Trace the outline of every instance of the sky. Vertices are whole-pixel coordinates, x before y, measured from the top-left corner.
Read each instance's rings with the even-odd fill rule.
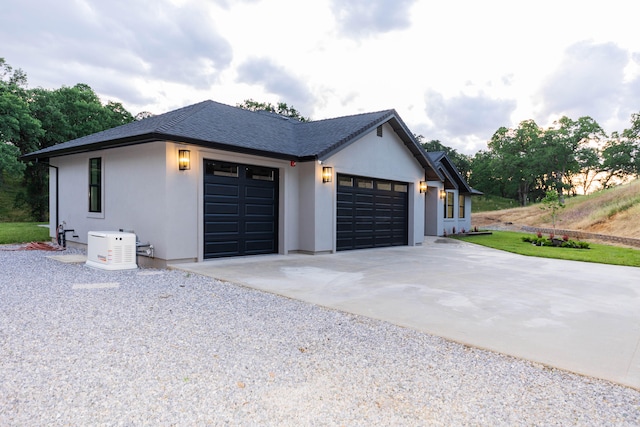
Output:
[[[590,115],[609,133],[630,127],[631,114],[640,112],[640,38],[637,31],[639,6],[632,0],[535,0],[462,0],[452,1],[406,0],[3,0],[0,15],[0,55],[8,64],[27,73],[29,88],[55,89],[85,82],[105,101],[121,102],[133,115],[145,111],[158,114],[209,99],[234,106],[248,99],[270,103],[285,102],[313,120],[391,109],[395,109],[412,132],[470,155],[487,148],[487,142],[499,127],[516,127],[521,121],[532,119],[545,128],[564,115],[574,119]]]

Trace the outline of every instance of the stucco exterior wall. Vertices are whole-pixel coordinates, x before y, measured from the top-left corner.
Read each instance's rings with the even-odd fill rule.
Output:
[[[382,137],[377,136],[375,129],[332,156],[323,161],[323,165],[332,166],[334,175],[332,184],[323,184],[321,179],[322,165],[316,165],[316,197],[316,217],[324,220],[316,222],[320,228],[315,232],[319,239],[316,246],[317,251],[330,250],[334,251],[336,242],[336,174],[343,174],[356,175],[405,182],[409,183],[409,232],[408,241],[409,245],[423,244],[424,238],[424,218],[425,208],[423,195],[419,191],[419,182],[424,180],[425,173],[424,169],[389,125],[384,124]]]
[[[67,233],[68,241],[86,244],[88,231],[100,231],[135,230],[142,240],[151,238],[150,233],[162,224],[166,202],[164,169],[165,161],[164,143],[150,143],[111,150],[103,150],[50,159],[52,164],[58,167],[57,176],[59,192],[58,197],[59,214],[58,223],[65,222],[66,229],[74,229],[78,237],[74,238]],[[102,158],[102,213],[90,213],[88,204],[89,168],[89,158]],[[51,215],[51,234],[55,235],[56,220],[55,215]],[[55,189],[55,179],[50,179],[50,186]],[[51,203],[55,206],[55,194],[53,191]]]

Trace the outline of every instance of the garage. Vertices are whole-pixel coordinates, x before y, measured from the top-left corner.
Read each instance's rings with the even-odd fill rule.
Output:
[[[337,240],[336,247],[337,251],[346,250],[404,245],[408,244],[408,183],[380,179],[339,174],[337,178]]]
[[[277,231],[278,213],[278,169],[210,160],[204,160],[204,259],[211,258],[275,253],[278,249]]]

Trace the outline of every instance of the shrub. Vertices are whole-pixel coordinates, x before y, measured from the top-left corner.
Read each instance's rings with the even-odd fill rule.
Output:
[[[566,242],[569,241],[569,236],[566,234],[565,233],[562,237],[562,240]]]
[[[589,244],[586,242],[568,240],[568,235],[566,241],[563,235],[563,240],[560,244],[558,240],[554,241],[552,233],[549,238],[540,237],[534,236],[523,236],[521,241],[537,246],[551,246],[567,248],[584,249],[589,249]]]

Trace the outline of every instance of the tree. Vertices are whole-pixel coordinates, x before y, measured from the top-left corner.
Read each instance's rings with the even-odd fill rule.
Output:
[[[557,190],[555,189],[551,189],[546,191],[546,195],[542,200],[542,204],[541,209],[550,211],[552,220],[553,229],[555,230],[557,216],[559,210],[565,207],[564,203],[561,199]]]
[[[36,148],[38,139],[44,134],[40,122],[31,116],[29,106],[26,100],[26,74],[19,69],[15,70],[0,57],[0,182],[4,172],[17,179],[22,178],[25,167],[18,159],[20,154]]]
[[[24,163],[18,161],[18,159],[20,152],[16,146],[8,142],[0,142],[0,184],[3,184],[5,174],[14,179],[20,179],[22,178],[25,167]]]
[[[488,145],[493,154],[492,160],[494,164],[493,169],[497,174],[498,178],[503,181],[503,185],[512,184],[512,188],[515,188],[516,196],[521,206],[525,206],[529,200],[529,192],[542,172],[539,154],[541,143],[542,131],[533,120],[527,120],[520,123],[517,128],[513,129],[502,127],[493,135]]]
[[[471,160],[469,156],[457,152],[457,150],[444,145],[438,140],[431,140],[427,142],[422,142],[425,139],[423,135],[416,135],[415,138],[427,152],[432,152],[441,151],[447,154],[465,180],[469,180],[471,168]]]
[[[78,84],[72,87],[62,87],[53,91],[40,88],[29,91],[29,110],[32,117],[38,120],[44,133],[36,141],[35,145],[21,147],[21,153],[25,154],[32,151],[45,148],[133,121],[133,116],[119,103],[109,102],[104,106],[96,94],[87,84]],[[32,163],[26,166],[25,181],[26,194],[20,195],[22,201],[29,205],[34,219],[41,221],[45,220],[48,208],[48,169],[45,165]]]
[[[257,102],[252,99],[248,99],[237,105],[236,106],[240,108],[252,111],[265,111],[277,114],[286,117],[292,118],[299,121],[304,122],[310,121],[310,118],[302,116],[293,106],[289,106],[283,102],[278,102],[275,106],[268,102]]]
[[[584,170],[578,158],[580,151],[588,148],[590,143],[595,144],[607,136],[598,123],[590,117],[584,116],[575,121],[565,116],[554,123],[553,127],[544,131],[543,138],[544,145],[543,156],[548,169],[547,173],[549,185],[553,184],[558,191],[560,199],[564,202],[564,191],[572,188],[572,176],[580,173]],[[585,151],[585,161],[592,160]]]

